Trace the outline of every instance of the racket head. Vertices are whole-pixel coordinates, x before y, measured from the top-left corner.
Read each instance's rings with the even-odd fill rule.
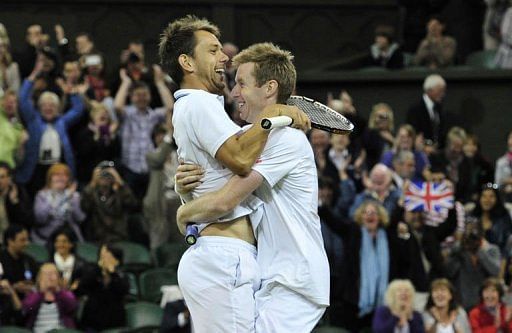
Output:
[[[311,121],[311,127],[337,134],[348,134],[352,132],[355,126],[345,117],[336,111],[321,103],[305,96],[290,96],[286,103],[289,105],[295,106],[307,114]]]

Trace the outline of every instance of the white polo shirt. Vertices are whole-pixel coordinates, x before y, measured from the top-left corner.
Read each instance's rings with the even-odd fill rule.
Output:
[[[192,89],[180,89],[173,94],[176,100],[172,118],[174,130],[173,136],[178,147],[177,151],[178,157],[186,163],[200,164],[206,172],[202,184],[193,190],[192,195],[196,198],[205,194],[222,188],[234,174],[215,159],[216,152],[228,138],[241,132],[241,128],[231,121],[224,109],[223,97],[202,90]],[[262,203],[255,196],[251,196],[218,222],[229,221],[249,214]],[[202,227],[207,226],[203,223]]]
[[[262,276],[262,284],[269,280],[278,282],[304,296],[315,303],[324,306],[329,305],[329,287],[330,281],[328,260],[325,252],[317,208],[318,204],[318,178],[312,149],[304,133],[296,129],[286,128],[274,129],[269,136],[265,149],[253,168],[264,177],[265,181],[256,191],[256,195],[264,201],[264,217],[257,228],[258,252],[257,257]]]

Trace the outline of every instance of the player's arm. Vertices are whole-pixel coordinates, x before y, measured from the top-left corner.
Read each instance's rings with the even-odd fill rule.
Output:
[[[234,135],[227,139],[216,152],[215,158],[234,173],[241,176],[247,176],[251,171],[251,169],[257,159],[261,155],[270,131],[266,130],[261,127],[261,120],[264,118],[279,116],[283,115],[291,117],[293,121],[292,127],[305,131],[311,129],[311,123],[306,114],[301,111],[296,107],[278,104],[274,104],[265,108],[261,113],[253,126],[241,135]]]
[[[263,177],[256,171],[252,171],[248,176],[242,177],[235,175],[220,189],[216,191],[208,193],[180,207],[177,212],[177,222],[180,233],[185,234],[186,227],[187,223],[194,222],[198,223],[212,221],[225,215],[231,211],[244,200],[256,189],[260,186],[263,181]]]

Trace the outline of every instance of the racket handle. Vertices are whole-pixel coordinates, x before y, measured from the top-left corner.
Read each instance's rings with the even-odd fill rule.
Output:
[[[186,228],[185,242],[189,245],[193,245],[196,243],[197,239],[199,236],[198,227],[192,224],[188,224]]]
[[[261,120],[261,126],[263,129],[270,130],[274,128],[288,126],[292,124],[293,123],[293,119],[287,116],[277,116],[275,117],[265,118]]]

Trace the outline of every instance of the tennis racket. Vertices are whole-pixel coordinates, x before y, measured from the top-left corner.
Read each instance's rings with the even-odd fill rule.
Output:
[[[198,227],[192,224],[188,224],[186,228],[185,242],[189,245],[193,245],[197,242],[197,238],[199,237]]]
[[[349,120],[339,113],[323,104],[312,99],[302,96],[291,96],[287,101],[288,105],[296,106],[310,117],[312,127],[333,133],[340,134],[348,134],[353,130],[354,126]],[[292,118],[285,116],[277,116],[279,117],[264,118],[261,122],[262,127],[269,130],[273,128],[281,127],[290,125],[292,122]]]

